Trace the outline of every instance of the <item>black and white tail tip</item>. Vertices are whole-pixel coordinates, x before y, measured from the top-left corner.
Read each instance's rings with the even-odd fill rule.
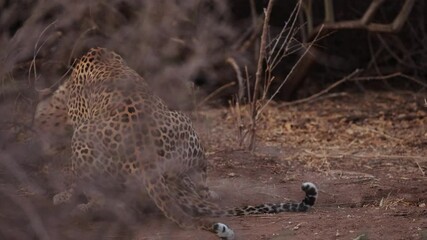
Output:
[[[306,194],[306,195],[302,203],[308,207],[309,207],[313,206],[317,198],[318,192],[316,185],[310,182],[306,182],[302,184],[302,189]]]
[[[234,231],[226,225],[222,223],[215,223],[213,226],[213,230],[217,235],[220,239],[225,240],[234,240]]]

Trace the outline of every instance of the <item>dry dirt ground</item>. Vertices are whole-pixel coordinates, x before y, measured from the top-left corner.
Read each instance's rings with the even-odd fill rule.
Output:
[[[219,220],[232,227],[240,240],[268,239],[272,240],[313,239],[427,239],[427,111],[422,94],[400,93],[386,93],[343,94],[339,97],[321,99],[303,104],[286,106],[282,104],[273,103],[266,108],[260,117],[258,127],[257,146],[254,152],[245,151],[240,147],[235,112],[227,108],[217,109],[203,109],[192,113],[197,128],[207,148],[209,163],[209,180],[211,188],[219,195],[218,205],[231,206],[293,200],[298,201],[304,198],[300,186],[303,181],[315,182],[320,190],[316,206],[307,213],[291,213],[227,218]],[[38,240],[43,233],[37,233],[41,229],[48,235],[54,233],[62,239],[137,239],[142,240],[179,239],[217,239],[212,234],[193,230],[182,230],[156,212],[144,215],[141,221],[125,226],[110,219],[95,219],[76,221],[62,221],[69,218],[67,214],[52,207],[48,199],[54,193],[46,191],[41,194],[18,194],[37,207],[29,207],[9,194],[8,198],[18,203],[10,205],[0,202],[0,209],[8,209],[16,205],[25,213],[22,218],[12,217],[8,213],[0,214],[1,223],[10,220],[17,224],[26,224],[26,231],[35,231]],[[9,237],[0,239],[26,239],[26,234],[12,234],[23,229],[17,226],[0,227],[0,234]],[[37,174],[17,177],[37,176],[47,172],[37,170]],[[3,186],[10,186],[10,182],[0,178]],[[20,191],[26,186],[20,185]],[[245,109],[240,111],[244,115]]]

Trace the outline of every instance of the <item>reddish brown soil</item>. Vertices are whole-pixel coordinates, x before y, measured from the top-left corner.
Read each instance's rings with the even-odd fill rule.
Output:
[[[372,93],[363,95],[352,95],[288,107],[274,104],[266,109],[260,120],[256,150],[252,153],[238,149],[236,116],[226,109],[200,111],[198,115],[200,125],[198,127],[207,146],[211,165],[210,171],[211,186],[221,197],[220,204],[230,206],[303,199],[300,184],[305,181],[311,181],[317,184],[320,190],[318,201],[314,209],[306,213],[284,213],[275,215],[243,217],[220,220],[232,226],[239,239],[427,239],[427,110],[410,94],[396,94]],[[181,239],[216,239],[208,234],[176,230],[182,235]],[[140,230],[141,239],[150,239],[147,234],[148,229]],[[150,228],[150,232],[162,235],[162,231]],[[155,239],[167,239],[169,228],[167,234]]]
[[[210,164],[209,169],[210,187],[219,194],[218,205],[231,206],[302,199],[301,182],[311,181],[317,184],[320,190],[318,201],[313,209],[306,213],[287,213],[218,219],[234,229],[238,239],[243,240],[269,239],[273,240],[300,239],[427,239],[427,108],[423,104],[422,96],[403,93],[367,93],[362,95],[350,95],[320,100],[300,105],[286,106],[273,103],[266,108],[259,120],[256,148],[254,152],[245,151],[239,144],[236,117],[229,109],[210,109],[197,111],[194,115],[196,125],[206,145]],[[159,214],[150,213],[141,221],[125,228],[108,220],[94,221],[65,226],[68,232],[77,232],[81,234],[68,234],[68,239],[98,239],[97,234],[102,233],[110,239],[133,239],[146,240],[157,239],[218,239],[213,235],[204,231],[182,230]],[[241,109],[243,117],[246,110]]]

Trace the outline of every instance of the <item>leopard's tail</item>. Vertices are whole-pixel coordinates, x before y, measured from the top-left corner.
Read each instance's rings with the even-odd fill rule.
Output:
[[[198,198],[193,198],[191,202],[195,203],[195,207],[190,207],[184,203],[189,203],[188,199],[181,199],[178,195],[176,199],[179,204],[180,204],[184,211],[194,216],[222,217],[225,216],[236,216],[249,215],[273,213],[288,212],[304,212],[314,205],[317,197],[318,192],[317,188],[313,183],[309,182],[302,183],[302,189],[306,194],[304,198],[301,202],[297,203],[288,202],[284,203],[266,203],[254,206],[248,206],[238,207],[230,209],[224,209],[204,199]],[[186,196],[191,195],[189,192]]]
[[[226,215],[231,216],[251,215],[258,214],[267,214],[285,212],[306,212],[309,208],[313,206],[317,198],[318,193],[318,189],[313,183],[309,182],[303,183],[301,188],[306,194],[304,198],[301,202],[297,203],[288,202],[286,203],[267,203],[254,206],[249,206],[239,207],[228,210]]]

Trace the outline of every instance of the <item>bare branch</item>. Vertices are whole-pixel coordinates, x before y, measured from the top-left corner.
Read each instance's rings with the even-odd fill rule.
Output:
[[[266,49],[265,49],[267,41],[268,25],[270,18],[271,13],[273,4],[274,4],[275,0],[270,0],[267,7],[267,10],[265,10],[265,14],[261,39],[256,75],[253,97],[251,105],[251,117],[252,123],[251,138],[249,147],[252,151],[254,149],[256,124],[257,108],[256,106],[259,93],[259,84],[260,84],[263,71],[263,64],[265,56]]]
[[[399,13],[396,17],[391,23],[387,24],[373,23],[371,22],[377,11],[379,7],[383,4],[384,0],[373,0],[368,8],[362,18],[355,20],[344,21],[338,22],[334,22],[324,23],[323,30],[353,29],[365,29],[372,32],[384,32],[388,33],[399,32],[403,26],[407,19],[413,7],[415,0],[406,0],[401,9]],[[315,36],[318,32],[322,30],[321,27],[323,25],[318,25],[310,35],[311,37]]]
[[[304,103],[311,101],[330,91],[330,90],[343,83],[351,79],[360,72],[360,69],[357,69],[350,74],[336,82],[327,88],[318,93],[315,94],[307,98],[302,99],[288,103],[285,103],[281,106],[286,106]]]
[[[310,53],[310,48],[311,50],[312,46],[317,39],[318,35],[319,37],[320,32],[318,32],[318,34],[315,39],[311,42],[305,50],[303,54],[301,55],[297,61],[293,66],[290,71],[282,82],[276,90],[268,100],[261,108],[258,112],[256,117],[257,119],[259,115],[262,111],[272,100],[279,92],[280,90],[287,81],[292,74],[293,72],[302,60],[308,54],[306,53]]]

